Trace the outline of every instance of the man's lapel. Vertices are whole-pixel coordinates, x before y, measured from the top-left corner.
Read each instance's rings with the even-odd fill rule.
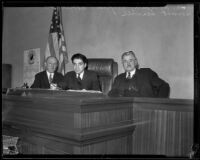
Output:
[[[86,81],[88,76],[87,75],[88,73],[85,69],[84,72],[83,76],[82,81]]]

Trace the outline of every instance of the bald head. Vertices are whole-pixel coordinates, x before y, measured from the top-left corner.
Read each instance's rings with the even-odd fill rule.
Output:
[[[56,70],[58,65],[58,61],[56,57],[52,56],[48,56],[50,57],[47,57],[45,62],[46,70],[51,73],[54,73]]]

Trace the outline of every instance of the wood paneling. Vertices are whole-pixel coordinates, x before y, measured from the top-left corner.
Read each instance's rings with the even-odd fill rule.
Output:
[[[106,97],[105,95],[96,93],[84,93],[62,91],[58,91],[31,89],[16,89],[3,96],[3,129],[4,134],[20,137],[22,150],[21,148],[22,154],[43,154],[47,153],[64,154],[101,154],[102,152],[106,154],[110,153],[115,154],[131,154],[132,150],[132,134],[135,128],[133,121],[132,103],[132,99],[120,98],[118,99]]]
[[[134,120],[137,125],[136,129],[133,135],[133,154],[149,154],[173,156],[188,156],[189,152],[191,151],[191,147],[193,143],[193,100],[169,99],[158,99],[138,98],[140,99],[135,98],[133,105],[133,114]]]
[[[110,98],[102,94],[83,93],[62,91],[38,90],[31,89],[25,90],[22,89],[11,92],[12,94],[3,95],[2,110],[3,130],[3,134],[11,135],[20,137],[21,153],[26,154],[116,154],[155,155],[178,156],[188,156],[193,142],[193,100],[183,99],[145,98],[130,98],[126,97]]]

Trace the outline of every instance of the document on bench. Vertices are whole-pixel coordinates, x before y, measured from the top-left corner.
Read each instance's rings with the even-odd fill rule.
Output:
[[[80,90],[70,90],[72,89],[66,91],[72,92],[76,92],[89,93],[103,93],[101,91],[89,90],[84,90],[86,89]]]

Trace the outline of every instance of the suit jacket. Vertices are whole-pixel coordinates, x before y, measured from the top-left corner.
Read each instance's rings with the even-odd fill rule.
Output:
[[[46,71],[41,71],[43,72],[40,72],[35,75],[35,79],[31,87],[32,88],[38,88],[49,89],[50,87],[49,81],[48,78]],[[61,73],[55,72],[54,71],[54,76],[52,82],[53,83],[59,84],[59,81],[60,83],[63,79],[63,75]]]
[[[76,73],[73,71],[68,72],[64,77],[64,80],[61,84],[60,82],[60,87],[61,85],[63,89],[68,90],[66,89],[79,90],[85,89],[88,90],[95,90],[99,91],[101,90],[100,85],[100,84],[97,74],[93,71],[91,71],[85,70],[84,73],[82,80],[78,80],[76,76]]]
[[[117,76],[115,79],[111,90],[108,94],[110,96],[118,96],[137,97],[169,97],[169,89],[170,91],[169,85],[168,83],[158,77],[157,73],[156,73],[152,70],[149,68],[142,68],[140,69],[136,69],[136,72],[134,76],[130,79],[126,79],[126,73],[123,73]]]

